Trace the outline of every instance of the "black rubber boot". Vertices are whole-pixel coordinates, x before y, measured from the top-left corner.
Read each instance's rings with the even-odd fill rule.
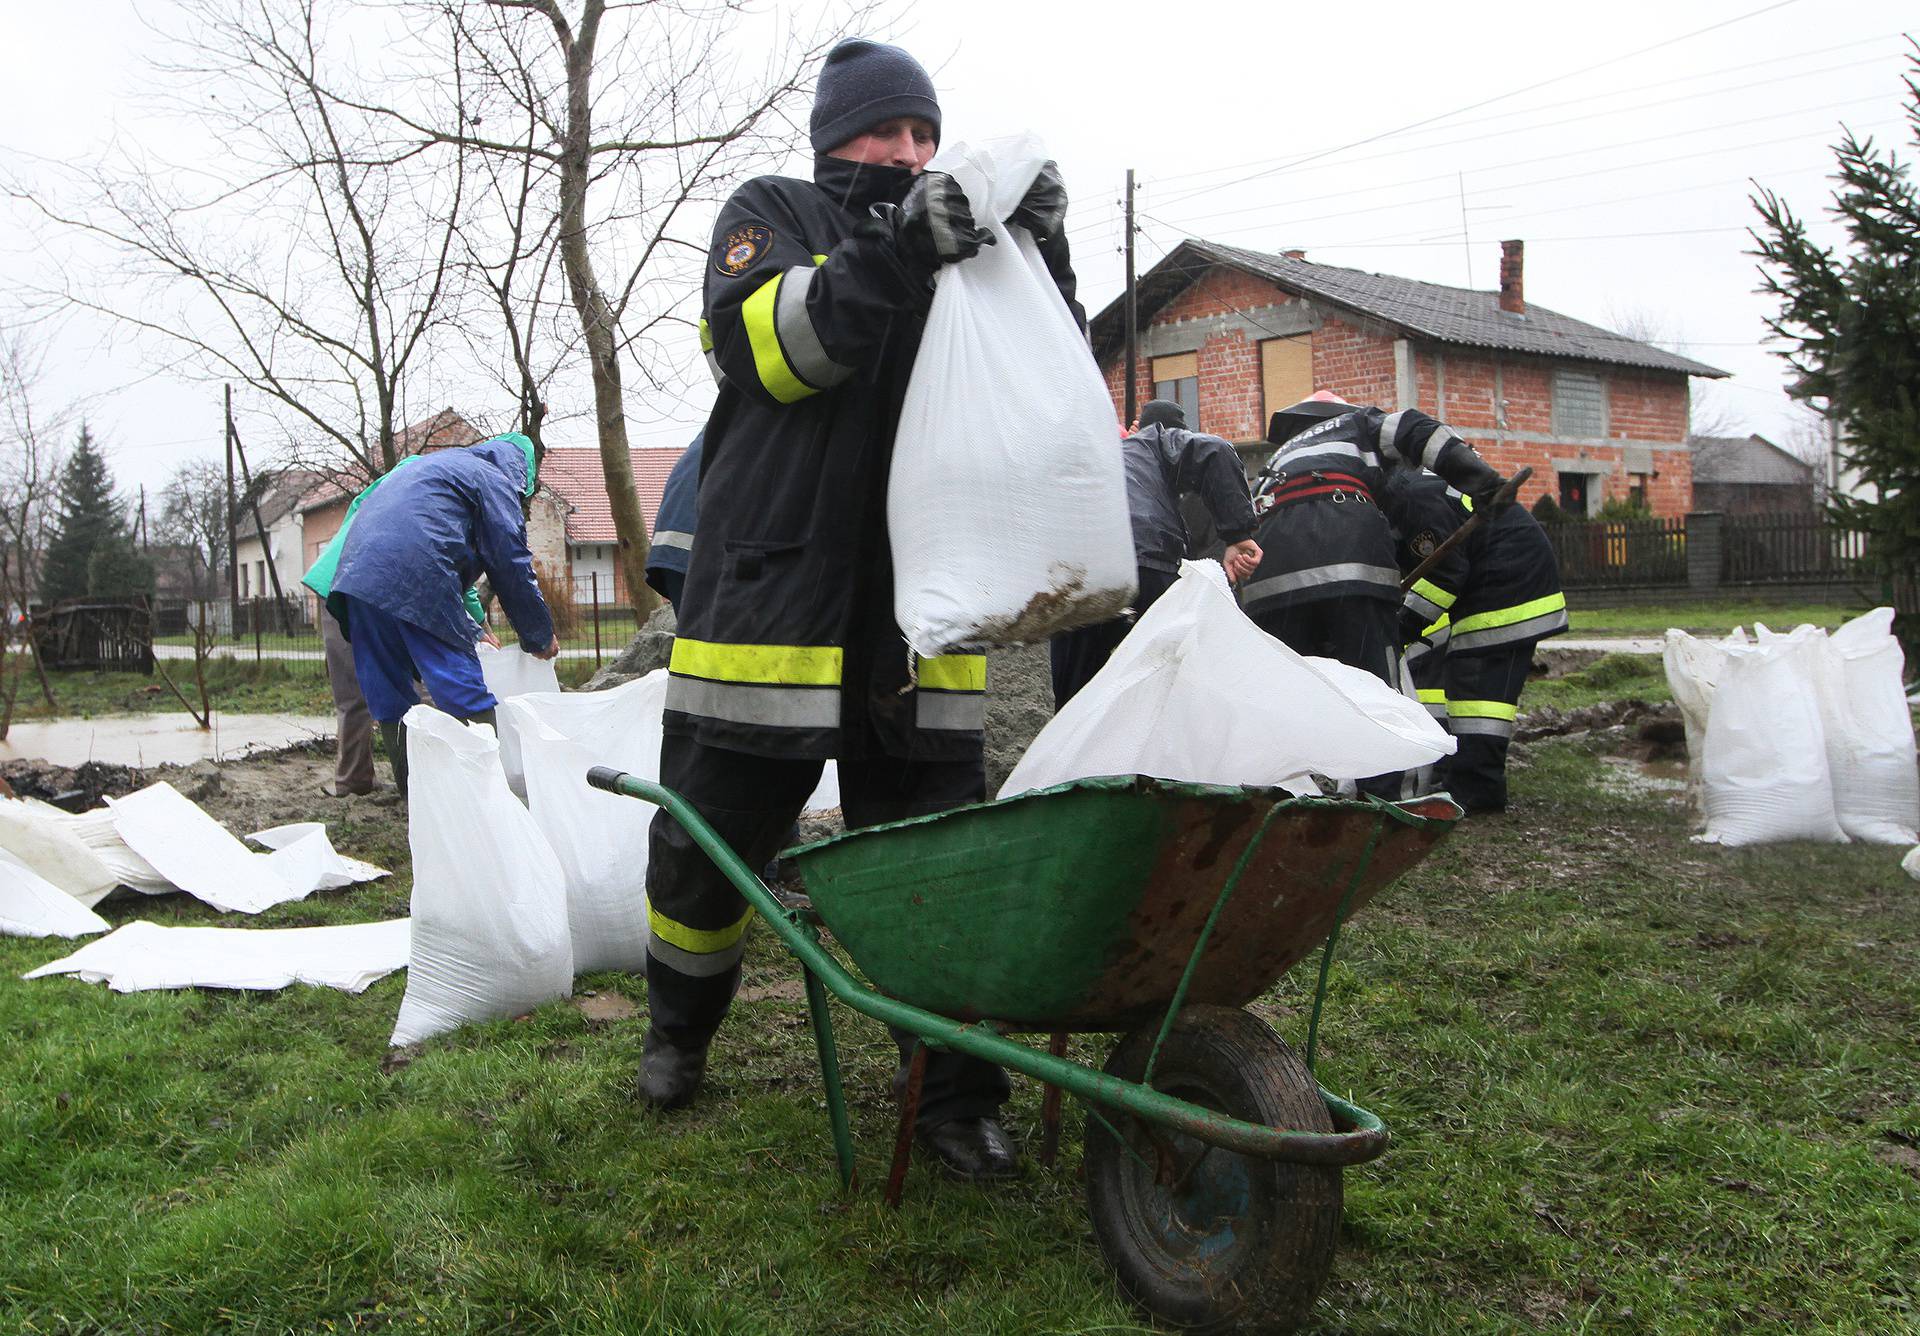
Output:
[[[704,1047],[690,1050],[678,1048],[661,1036],[657,1027],[650,1027],[645,1039],[638,1091],[641,1098],[649,1105],[663,1112],[680,1108],[691,1102],[699,1090],[707,1063],[708,1049]]]
[[[482,723],[493,729],[497,738],[498,734],[497,713],[496,709],[488,709],[474,715],[468,716],[464,722],[471,724]]]
[[[403,721],[379,722],[380,734],[391,764],[396,791],[403,800],[407,797],[408,775],[406,752],[407,731]]]

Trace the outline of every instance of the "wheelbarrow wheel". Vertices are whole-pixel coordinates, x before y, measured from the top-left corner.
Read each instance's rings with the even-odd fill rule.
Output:
[[[1089,1118],[1086,1151],[1087,1206],[1096,1240],[1127,1294],[1151,1315],[1203,1333],[1292,1331],[1306,1319],[1330,1271],[1342,1209],[1342,1186],[1339,1168],[1269,1161],[1210,1146],[1196,1138],[1128,1116],[1108,1116],[1119,1135]],[[1311,1073],[1267,1024],[1239,1009],[1197,1005],[1183,1009],[1163,1044],[1152,1082],[1153,1088],[1242,1120],[1292,1130],[1332,1132],[1332,1123]],[[1109,1074],[1137,1083],[1144,1073],[1157,1031],[1139,1031],[1122,1038],[1104,1066]]]

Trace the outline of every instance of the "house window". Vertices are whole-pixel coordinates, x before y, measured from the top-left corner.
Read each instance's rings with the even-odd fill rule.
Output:
[[[1260,341],[1263,400],[1262,427],[1272,414],[1307,399],[1313,392],[1311,334],[1302,334]]]
[[[1197,431],[1201,429],[1198,408],[1197,353],[1152,358],[1153,397],[1177,402],[1185,411],[1188,429]]]
[[[264,597],[268,587],[268,583],[266,575],[266,562],[262,560],[256,563],[255,578],[256,597]]]
[[[1606,387],[1601,378],[1591,374],[1567,371],[1555,371],[1552,384],[1552,405],[1553,429],[1556,436],[1582,438],[1603,438],[1606,434]]]
[[[1642,472],[1635,472],[1628,475],[1629,482],[1628,493],[1633,503],[1643,508],[1649,508],[1649,474]]]
[[[1591,476],[1586,474],[1561,472],[1558,476],[1559,504],[1564,511],[1575,517],[1587,517],[1590,512],[1589,501]]]
[[[239,569],[240,595],[243,599],[249,597],[249,586],[250,568],[243,562]]]

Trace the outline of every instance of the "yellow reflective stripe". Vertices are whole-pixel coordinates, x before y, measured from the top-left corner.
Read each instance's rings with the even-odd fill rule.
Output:
[[[1443,613],[1440,617],[1421,631],[1421,638],[1428,639],[1437,633],[1450,628],[1450,614]]]
[[[751,907],[734,924],[715,930],[702,930],[692,928],[668,918],[650,905],[648,911],[650,928],[655,936],[675,947],[694,954],[710,954],[726,950],[738,943],[756,913]]]
[[[1471,496],[1461,492],[1458,498],[1460,504],[1469,512],[1474,511],[1474,502]]]
[[[714,347],[710,324],[706,319],[702,318],[699,322],[698,327],[700,346],[703,353],[710,353]]]
[[[1444,704],[1448,701],[1444,689],[1421,688],[1418,691],[1418,700],[1423,703]]]
[[[1517,705],[1498,701],[1485,701],[1452,699],[1447,702],[1449,715],[1464,718],[1486,718],[1513,722],[1517,716]]]
[[[836,646],[801,646],[707,642],[680,637],[674,640],[670,663],[671,672],[715,681],[786,685],[831,686],[842,682],[842,650]]]
[[[748,297],[741,307],[741,317],[747,333],[757,373],[765,389],[780,403],[793,403],[820,391],[799,378],[789,364],[781,347],[775,325],[775,303],[783,273],[769,280]]]
[[[919,659],[917,675],[919,685],[931,689],[953,691],[981,692],[985,690],[987,666],[985,655],[945,655]]]
[[[1556,593],[1514,606],[1471,615],[1454,624],[1453,633],[1457,638],[1472,631],[1496,628],[1522,622],[1567,608],[1564,593]]]
[[[1443,611],[1450,608],[1456,600],[1457,595],[1446,591],[1423,578],[1415,582],[1411,591],[1425,598]]]
[[[824,264],[829,257],[824,254],[816,254],[812,257],[816,266]]]

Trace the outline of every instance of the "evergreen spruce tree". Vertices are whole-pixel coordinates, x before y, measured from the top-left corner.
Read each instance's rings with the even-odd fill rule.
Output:
[[[47,549],[37,597],[46,605],[90,594],[89,566],[96,551],[114,539],[125,540],[124,517],[113,497],[112,481],[105,460],[84,421],[73,451],[63,471],[57,491],[55,529]]]
[[[90,597],[119,601],[138,595],[152,598],[156,583],[154,566],[149,558],[139,550],[130,534],[118,531],[104,539],[95,549],[89,562],[87,592]]]
[[[1757,254],[1766,264],[1761,291],[1780,299],[1781,311],[1767,324],[1794,346],[1781,354],[1795,374],[1794,395],[1822,401],[1842,431],[1841,458],[1874,490],[1870,499],[1835,495],[1831,504],[1839,522],[1868,532],[1872,559],[1888,575],[1920,570],[1920,199],[1906,163],[1848,131],[1836,147],[1838,188],[1828,212],[1845,225],[1847,239],[1838,252],[1812,242],[1801,219],[1774,192],[1763,190],[1752,200],[1761,217]],[[1905,113],[1913,144],[1920,148],[1920,42],[1904,80],[1908,95]]]

